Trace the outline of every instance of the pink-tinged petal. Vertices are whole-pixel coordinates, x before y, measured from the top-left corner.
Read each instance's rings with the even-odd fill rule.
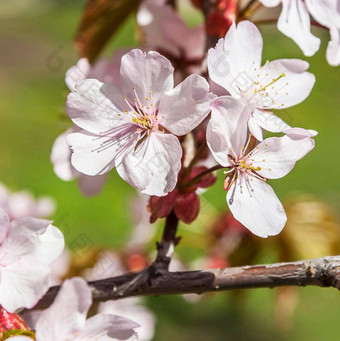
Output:
[[[270,112],[267,111],[256,109],[255,108],[252,114],[253,118],[257,123],[259,126],[268,131],[273,132],[286,132],[286,130],[292,128],[287,124],[282,120],[282,119]],[[257,138],[255,135],[254,136]]]
[[[243,173],[242,173],[239,179],[236,180],[227,194],[227,203],[234,217],[253,233],[258,236],[265,238],[269,236],[276,235],[281,232],[286,222],[287,218],[283,207],[270,185],[261,180]]]
[[[27,256],[9,265],[4,266],[1,268],[0,297],[0,303],[4,308],[10,312],[13,312],[21,307],[30,308],[35,305],[42,296],[47,292],[49,286],[48,275],[51,269],[47,265],[33,257]]]
[[[14,341],[32,341],[32,338],[25,336],[15,336],[10,338]]]
[[[151,133],[149,137],[133,151],[127,154],[120,165],[117,165],[117,171],[122,178],[132,186],[138,189],[143,193],[150,195],[163,196],[172,191],[177,183],[177,178],[181,165],[182,149],[177,137],[170,134]]]
[[[305,0],[306,5],[310,13],[317,22],[324,26],[329,28],[336,27],[340,28],[340,4],[338,0]]]
[[[86,58],[83,58],[79,59],[76,65],[67,70],[65,77],[65,82],[70,91],[75,91],[76,84],[77,84],[86,79],[87,78],[90,71],[91,66],[87,59]]]
[[[79,176],[79,172],[75,170],[71,163],[71,155],[72,153],[71,148],[68,144],[66,138],[70,133],[76,132],[80,130],[78,127],[72,127],[62,134],[58,136],[53,145],[51,154],[50,159],[53,165],[54,172],[61,180],[68,181],[73,179]]]
[[[224,167],[229,167],[231,164],[228,155],[233,154],[232,149],[238,154],[241,152],[241,148],[245,145],[248,136],[247,129],[248,118],[250,113],[249,110],[242,101],[235,99],[230,96],[225,96],[216,99],[212,105],[212,115],[207,127],[207,131],[206,135],[207,143],[216,161]]]
[[[158,108],[160,98],[163,93],[172,89],[174,83],[173,72],[174,74],[174,69],[169,60],[161,55],[157,52],[153,51],[146,53],[138,49],[134,49],[122,57],[120,73],[121,73],[121,79],[122,93],[126,96],[130,103],[133,103],[137,96],[141,104],[146,106],[152,103],[156,111]],[[145,99],[149,97],[149,101]]]
[[[42,196],[44,197],[40,197],[36,202],[35,214],[33,215],[39,218],[45,218],[50,216],[54,213],[56,209],[56,205],[55,201],[51,198],[47,196]]]
[[[47,264],[51,263],[61,254],[64,249],[65,244],[64,241],[64,237],[61,231],[56,227],[50,224],[43,233],[38,236],[33,255],[41,262]]]
[[[339,66],[340,64],[340,29],[335,27],[330,28],[330,33],[331,39],[328,44],[326,53],[326,57],[328,62],[331,66]]]
[[[310,138],[296,139],[292,139],[286,136],[281,137],[275,137],[269,138],[260,143],[251,155],[252,166],[261,169],[256,172],[265,178],[272,179],[281,178],[290,172],[293,168],[296,162],[302,158],[313,149],[315,144],[314,140]]]
[[[76,86],[76,91],[69,94],[67,98],[66,109],[69,116],[76,125],[92,133],[103,133],[119,125],[124,118],[125,110],[131,111],[130,109],[124,100],[120,90],[112,86],[100,82],[94,79],[87,79]]]
[[[291,139],[302,139],[308,137],[313,137],[317,135],[318,133],[317,131],[310,129],[308,130],[303,128],[293,127],[294,128],[290,127],[288,129],[283,132]]]
[[[7,237],[9,232],[10,226],[10,222],[9,217],[5,210],[3,210],[0,206],[0,245],[2,244]]]
[[[248,73],[255,67],[259,67],[261,63],[261,59],[263,43],[261,35],[259,31],[255,25],[248,21],[242,21],[236,27],[235,23],[231,26],[224,40],[220,39],[214,49],[210,49],[208,55],[208,69],[210,78],[216,83],[226,89],[232,96],[238,96],[241,90],[249,87],[249,80]]]
[[[278,29],[284,34],[295,41],[295,42],[301,49],[306,56],[310,56],[314,55],[319,48],[320,44],[320,39],[316,37],[311,33],[310,26],[310,19],[308,11],[305,4],[302,0],[282,0],[282,11],[279,18],[278,23]]]
[[[116,315],[130,319],[141,325],[137,328],[138,338],[141,341],[148,341],[154,338],[155,331],[155,327],[156,319],[154,314],[148,308],[144,306],[139,298],[132,297],[122,300],[110,301],[104,302],[99,304],[98,308],[98,312],[106,314],[112,314]]]
[[[1,265],[5,266],[16,262],[25,256],[33,256],[35,252],[36,252],[40,242],[39,239],[43,233],[45,233],[47,229],[51,222],[47,220],[33,218],[31,217],[20,217],[11,222],[11,226],[7,237],[4,241],[0,248],[0,253]]]
[[[71,161],[74,168],[84,174],[93,176],[96,175],[101,175],[111,170],[124,154],[131,146],[131,144],[136,144],[136,129],[134,124],[128,123],[119,127],[111,133],[106,135],[100,136],[86,132],[85,130],[68,135],[67,140],[73,151]]]
[[[260,0],[261,3],[266,7],[274,7],[278,6],[281,2],[283,0]]]
[[[283,109],[300,103],[308,97],[315,83],[315,75],[305,71],[309,67],[308,63],[302,60],[294,59],[281,59],[270,62],[261,69],[259,80],[260,84],[261,84],[254,96],[254,106],[265,109],[271,108],[278,109]]]
[[[92,303],[92,298],[91,291],[84,280],[80,278],[74,278],[65,281],[52,305],[42,313],[37,323],[36,330],[36,340],[41,341],[46,340],[50,341],[71,340],[76,340],[76,336],[82,331],[85,326],[85,322],[88,311]]]
[[[102,188],[105,183],[107,179],[107,174],[100,175],[96,176],[90,176],[82,174],[79,178],[78,183],[78,185],[81,191],[84,196],[91,196],[99,194],[101,192]]]
[[[104,341],[115,340],[113,341],[123,340],[127,340],[131,341],[138,340],[137,335],[134,329],[140,326],[136,323],[127,318],[115,315],[109,314],[97,314],[87,320],[85,326],[83,330],[73,341],[94,341],[92,340]]]
[[[258,121],[254,118],[253,114],[249,116],[248,125],[249,130],[252,135],[259,141],[261,141],[263,140],[263,136],[262,127],[260,126]]]
[[[176,135],[182,136],[188,133],[198,126],[209,113],[210,111],[210,103],[216,96],[209,92],[209,84],[204,78],[198,75],[191,75],[173,89],[163,94],[160,100],[159,112],[159,116],[164,117],[160,122],[167,130]]]
[[[170,38],[169,34],[166,34],[166,28],[164,24],[165,20],[173,22],[173,25],[182,25],[182,21],[175,11],[173,10],[171,6],[163,4],[150,1],[144,1],[141,5],[138,11],[137,18],[137,22],[141,27],[145,36],[146,43],[149,48],[165,52],[175,57],[180,57],[180,52],[178,46],[174,45]]]

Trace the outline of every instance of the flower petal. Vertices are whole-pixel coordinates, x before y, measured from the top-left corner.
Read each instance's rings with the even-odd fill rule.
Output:
[[[265,238],[269,236],[276,235],[281,232],[286,222],[287,218],[282,205],[271,187],[265,182],[254,177],[248,176],[247,174],[241,173],[240,179],[236,180],[227,194],[227,203],[234,217],[253,233],[258,236]]]
[[[255,67],[259,67],[261,64],[261,59],[263,43],[262,37],[259,31],[255,25],[248,21],[242,21],[237,26],[233,23],[226,35],[224,40],[221,38],[214,49],[210,49],[208,55],[208,64],[209,76],[214,82],[228,90],[231,95],[236,96],[239,92],[240,84],[245,83],[248,88],[249,77],[246,75]]]
[[[79,177],[78,184],[78,185],[81,191],[84,196],[91,196],[99,194],[101,192],[102,188],[105,183],[107,179],[107,174],[100,175],[94,176],[88,176],[83,174]]]
[[[88,58],[82,58],[80,59],[79,59],[76,65],[68,69],[65,76],[65,82],[70,91],[75,91],[76,89],[76,85],[87,78],[90,71],[91,66],[87,59]]]
[[[55,341],[76,339],[76,335],[85,327],[85,322],[88,310],[92,303],[92,298],[91,291],[84,280],[80,278],[74,278],[65,281],[57,295],[52,305],[42,313],[37,323],[36,330],[36,340],[44,340]]]
[[[328,63],[332,66],[339,66],[340,64],[340,29],[333,26],[330,30],[331,39],[328,44],[326,54],[327,59]]]
[[[174,83],[173,72],[174,74],[174,69],[169,60],[161,55],[157,52],[153,51],[146,53],[138,49],[134,49],[122,57],[120,73],[121,73],[121,80],[122,92],[128,99],[130,103],[133,103],[137,96],[141,103],[141,104],[146,106],[151,102],[157,111],[158,108],[160,98],[163,93],[172,89]],[[145,98],[150,98],[149,102]]]
[[[173,89],[163,94],[160,100],[159,115],[164,116],[160,124],[172,133],[180,136],[185,135],[198,126],[209,113],[210,111],[210,103],[216,96],[209,92],[209,84],[204,78],[198,75],[191,75]]]
[[[45,263],[41,262],[34,257],[27,256],[17,261],[1,268],[0,297],[0,304],[11,313],[20,308],[30,308],[35,305],[38,301],[47,291],[49,287],[49,280],[48,276],[50,272],[50,268]]]
[[[252,116],[259,126],[268,131],[273,132],[283,132],[292,127],[285,123],[282,119],[275,115],[271,112],[266,111],[257,109],[254,109]],[[257,138],[255,135],[254,136]]]
[[[284,34],[295,41],[295,42],[301,49],[306,56],[313,56],[320,46],[320,39],[316,37],[311,33],[310,26],[310,18],[306,6],[304,2],[300,0],[282,0],[282,11],[279,18],[278,23],[278,29]]]
[[[260,143],[251,155],[251,159],[253,160],[252,166],[256,168],[258,167],[262,170],[256,172],[265,178],[271,179],[275,179],[283,177],[291,171],[297,161],[304,157],[309,152],[313,149],[315,144],[314,140],[310,138],[296,139],[292,139],[287,136],[275,137],[269,138]]]
[[[280,109],[286,108],[300,103],[308,97],[315,83],[315,75],[305,71],[309,66],[309,64],[303,60],[293,59],[280,59],[268,63],[261,69],[259,81],[260,81],[261,87],[254,96],[256,99],[256,104],[254,106],[265,109],[271,108]]]
[[[128,341],[138,340],[137,335],[134,329],[140,326],[136,323],[127,318],[111,314],[97,314],[86,321],[85,327],[81,333],[73,341],[91,341],[96,340],[100,341],[119,340],[130,340]]]
[[[241,148],[245,145],[247,138],[247,128],[249,113],[249,108],[245,106],[244,102],[236,99],[230,96],[224,96],[216,99],[212,105],[212,115],[207,127],[207,131],[206,135],[207,143],[216,161],[225,167],[232,166],[228,157],[229,154],[233,154],[232,149],[239,155]]]
[[[126,124],[119,127],[106,135],[101,136],[89,133],[84,130],[68,135],[67,140],[70,145],[71,145],[73,152],[71,160],[73,167],[80,172],[87,175],[100,175],[109,172],[121,158],[131,145],[136,143],[136,129],[134,124]]]
[[[120,165],[117,165],[117,171],[122,178],[132,186],[140,190],[144,193],[150,195],[163,196],[172,191],[177,183],[177,176],[181,166],[182,149],[177,137],[170,134],[165,134],[151,133],[149,137],[135,150],[127,154]]]
[[[51,154],[50,158],[53,165],[53,169],[56,175],[62,180],[67,181],[71,180],[75,178],[79,175],[79,172],[74,169],[71,163],[71,153],[72,155],[71,147],[67,143],[66,137],[71,133],[81,130],[77,127],[72,127],[62,134],[58,136],[53,145]]]
[[[76,86],[76,91],[69,94],[67,98],[66,109],[69,116],[77,126],[90,132],[99,134],[105,132],[121,123],[126,110],[132,111],[124,101],[120,90],[112,86],[102,83],[95,79],[87,79]]]
[[[10,226],[10,221],[7,212],[0,207],[0,245],[2,244],[7,237],[9,232]]]

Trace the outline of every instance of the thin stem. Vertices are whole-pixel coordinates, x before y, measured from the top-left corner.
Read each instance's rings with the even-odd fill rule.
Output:
[[[251,8],[253,4],[257,2],[259,0],[250,0],[247,4],[240,12],[237,18],[237,21],[245,16],[246,12]]]
[[[185,184],[185,187],[191,187],[193,185],[204,176],[212,172],[222,168],[224,167],[220,165],[216,165],[216,166],[210,168],[204,171],[203,171],[191,179],[190,180],[190,181]]]

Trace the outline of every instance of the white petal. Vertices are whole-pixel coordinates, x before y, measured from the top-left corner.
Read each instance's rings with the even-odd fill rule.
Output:
[[[251,155],[251,160],[254,160],[252,166],[256,168],[260,166],[260,170],[256,172],[265,178],[271,179],[275,179],[283,177],[291,171],[297,161],[304,157],[309,152],[313,149],[315,144],[314,140],[310,138],[296,139],[292,139],[286,136],[281,137],[275,137],[269,138],[260,143]]]
[[[169,60],[161,55],[157,52],[153,51],[146,53],[138,49],[134,49],[122,57],[120,73],[121,73],[122,92],[132,104],[137,95],[142,105],[147,105],[151,102],[157,111],[158,108],[159,98],[163,93],[172,89],[174,83],[173,75],[174,69]],[[149,101],[145,100],[150,97]],[[133,87],[135,87],[135,91],[134,93]]]
[[[127,154],[122,163],[116,168],[119,175],[132,186],[140,190],[144,193],[150,195],[163,196],[174,189],[177,182],[177,176],[181,166],[182,149],[176,136],[168,134],[151,133],[149,137],[135,150]]]
[[[309,95],[315,83],[315,75],[305,71],[309,66],[309,64],[303,60],[293,59],[281,59],[270,62],[263,67],[259,73],[260,77],[259,78],[260,86],[253,99],[253,105],[259,108],[268,109],[268,108],[281,109],[293,106],[305,100]]]
[[[71,160],[73,167],[81,173],[92,176],[106,173],[115,167],[115,163],[119,161],[126,151],[131,145],[136,143],[136,129],[134,124],[128,123],[122,125],[112,132],[101,136],[89,133],[84,130],[68,135],[67,140],[70,145],[71,145],[73,152]]]
[[[124,101],[120,90],[112,86],[102,83],[95,79],[87,79],[76,86],[76,91],[69,94],[67,98],[66,107],[68,115],[77,126],[90,132],[99,134],[107,131],[112,128],[117,126],[121,121],[125,114],[125,110],[132,111]]]
[[[328,63],[332,66],[339,66],[340,64],[340,29],[333,26],[330,30],[331,39],[328,44],[327,49],[326,55]]]
[[[290,128],[284,131],[284,132],[289,138],[294,139],[302,139],[308,137],[313,137],[317,135],[318,133],[317,131],[310,129],[307,130],[307,129],[295,127],[288,127]]]
[[[283,7],[278,22],[278,29],[284,34],[295,41],[295,42],[301,49],[306,56],[311,56],[319,49],[320,43],[320,39],[311,34],[310,27],[310,18],[305,3],[301,0],[283,0],[282,3]]]
[[[100,341],[119,340],[137,340],[137,335],[134,329],[140,326],[138,324],[126,318],[120,316],[109,314],[97,314],[87,320],[84,328],[81,334],[73,341],[91,341],[96,340]]]
[[[165,117],[160,122],[162,126],[163,126],[172,133],[180,136],[185,135],[192,130],[197,127],[210,112],[210,103],[216,96],[209,92],[209,84],[204,78],[198,75],[191,75],[176,87],[162,95],[160,100],[159,115]]]
[[[245,174],[242,174],[240,179],[236,180],[227,194],[227,203],[234,217],[253,233],[258,236],[265,238],[269,236],[276,235],[282,231],[287,219],[282,205],[271,187],[263,181]]]
[[[3,210],[0,206],[0,245],[2,244],[7,237],[9,232],[10,226],[10,222],[9,217],[5,210]]]
[[[0,248],[0,254],[1,264],[4,265],[15,263],[17,261],[21,258],[27,256],[33,256],[37,251],[40,247],[40,239],[43,233],[45,233],[47,229],[51,222],[47,220],[33,218],[31,217],[20,217],[11,222],[11,226],[7,237],[4,241]]]
[[[49,266],[39,261],[34,257],[27,256],[14,263],[1,267],[0,274],[1,274],[0,291],[0,304],[11,313],[20,308],[30,308],[36,304],[43,295],[47,292],[49,285],[48,276],[50,272]]]
[[[37,323],[36,330],[36,339],[39,341],[45,341],[75,340],[77,335],[85,326],[85,322],[88,310],[92,303],[92,297],[90,289],[82,278],[74,278],[65,281],[53,303],[49,308],[42,313]]]
[[[209,76],[214,82],[228,90],[231,95],[236,96],[239,94],[239,88],[249,87],[249,78],[248,73],[255,67],[259,67],[261,63],[261,58],[263,43],[261,35],[259,31],[255,25],[248,21],[242,21],[236,26],[234,22],[230,28],[224,40],[220,39],[215,48],[209,50],[208,57],[208,64]]]
[[[322,25],[329,28],[336,27],[340,28],[340,4],[338,0],[305,0],[307,8],[316,21]]]
[[[79,177],[78,184],[78,185],[81,191],[84,196],[91,196],[99,194],[101,192],[102,188],[105,183],[107,179],[107,174],[100,175],[96,176],[88,176],[83,174]]]
[[[249,130],[252,135],[259,141],[261,141],[263,140],[263,136],[262,127],[260,126],[258,121],[254,118],[253,113],[249,116],[248,124]]]
[[[231,165],[228,156],[229,154],[233,155],[232,149],[239,155],[241,152],[241,148],[245,145],[248,135],[247,128],[249,113],[249,108],[246,107],[243,101],[238,100],[230,96],[225,96],[217,99],[213,102],[212,109],[212,115],[207,127],[207,134],[206,132],[207,143],[216,161],[226,168]]]
[[[281,2],[281,0],[260,0],[263,5],[267,7],[274,7],[278,6]]]
[[[76,85],[87,78],[90,70],[91,66],[87,59],[86,58],[83,58],[79,59],[76,65],[67,70],[65,77],[65,82],[68,87],[71,91],[75,91],[76,87]]]
[[[67,181],[71,180],[75,178],[79,175],[79,172],[74,169],[71,163],[71,147],[67,143],[66,138],[68,134],[81,130],[77,127],[76,129],[72,128],[69,129],[65,132],[59,136],[58,136],[53,145],[51,154],[50,158],[52,163],[55,174],[62,180]]]
[[[264,129],[271,132],[285,132],[286,130],[292,128],[287,124],[282,120],[282,119],[270,112],[262,110],[255,109],[253,113],[253,117],[256,121],[258,125],[262,127]]]

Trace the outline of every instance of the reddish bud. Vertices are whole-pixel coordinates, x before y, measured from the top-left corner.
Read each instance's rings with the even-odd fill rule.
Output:
[[[177,190],[173,190],[175,191],[169,193],[165,196],[161,197],[154,196],[150,197],[148,208],[148,210],[151,214],[150,219],[150,223],[153,223],[159,218],[167,217],[170,213],[174,206],[176,199],[177,194]]]
[[[24,320],[18,315],[14,313],[11,313],[6,310],[0,305],[0,335],[2,336],[5,331],[14,330],[30,330],[28,326]]]
[[[189,192],[191,193],[182,194],[178,196],[175,204],[174,210],[177,217],[179,219],[185,223],[188,224],[192,223],[197,217],[200,209],[200,204],[199,199],[196,193],[194,192]]]

